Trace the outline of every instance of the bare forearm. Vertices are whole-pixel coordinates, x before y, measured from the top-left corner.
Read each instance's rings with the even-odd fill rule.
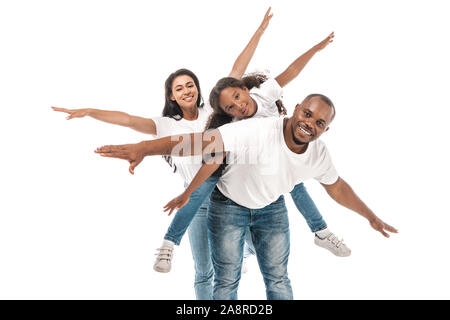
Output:
[[[273,15],[271,13],[271,8],[270,6],[266,13],[262,22],[252,37],[247,45],[238,57],[235,62],[232,69],[228,77],[232,77],[240,79],[244,73],[248,66],[258,45],[260,39],[268,25]]]
[[[359,214],[367,219],[367,220],[372,221],[377,218],[373,212],[356,194],[350,186],[343,179],[339,178],[338,182],[337,182],[335,187],[325,188],[330,196],[337,202],[341,205]]]
[[[152,119],[135,116],[130,115],[126,113],[118,111],[110,111],[95,109],[87,109],[87,115],[88,115],[95,119],[105,122],[118,125],[127,127],[136,131],[148,134],[156,135],[156,127],[155,123]]]
[[[185,194],[190,196],[201,184],[205,181],[220,167],[220,163],[213,163],[211,164],[204,164],[198,172],[192,181],[186,189]]]
[[[255,52],[262,35],[263,35],[264,31],[261,27],[259,27],[247,45],[241,53],[236,60],[234,64],[231,72],[229,76],[237,78],[241,78],[248,66]]]
[[[87,115],[97,120],[98,120],[109,123],[128,127],[130,123],[130,115],[126,113],[118,111],[109,111],[89,108],[87,112]]]
[[[218,130],[213,130],[213,131],[201,133],[195,133],[169,136],[164,138],[140,142],[137,146],[141,154],[145,156],[157,155],[188,156],[201,155],[205,153],[222,152],[223,150],[223,143],[220,134]]]
[[[311,59],[319,50],[316,45],[306,52],[299,57],[292,63],[289,66],[283,73],[279,75],[276,79],[280,86],[283,87],[295,78],[296,78],[306,65]]]

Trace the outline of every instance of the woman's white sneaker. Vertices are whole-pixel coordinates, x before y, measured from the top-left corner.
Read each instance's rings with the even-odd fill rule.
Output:
[[[329,235],[322,239],[316,234],[315,236],[314,243],[319,246],[328,250],[338,257],[346,257],[351,255],[351,250],[343,243],[343,239],[339,240],[333,233],[330,233]]]
[[[158,251],[155,263],[154,264],[153,269],[158,272],[165,273],[166,273],[170,272],[171,268],[171,262],[172,260],[174,247],[172,246],[163,245],[163,246],[157,249]]]

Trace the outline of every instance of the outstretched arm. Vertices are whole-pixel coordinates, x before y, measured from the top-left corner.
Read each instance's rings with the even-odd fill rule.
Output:
[[[299,74],[314,55],[319,51],[325,48],[329,43],[333,42],[334,32],[332,32],[328,37],[310,49],[295,60],[285,71],[275,78],[275,79],[281,87],[285,86]]]
[[[229,75],[229,77],[233,77],[239,79],[241,78],[248,66],[258,45],[260,39],[268,25],[271,18],[274,15],[270,13],[271,7],[269,7],[260,26],[258,28],[253,36],[247,45],[238,57],[235,62],[233,66],[232,70]]]
[[[220,166],[223,160],[222,156],[218,157],[216,161],[211,161],[213,162],[203,164],[199,171],[197,173],[192,181],[182,194],[181,194],[170,201],[164,206],[164,212],[169,211],[168,215],[171,215],[175,209],[180,209],[188,203],[190,198],[191,194],[207,180]]]
[[[69,109],[54,107],[52,107],[53,111],[62,112],[69,114],[66,118],[68,120],[75,118],[79,118],[89,116],[95,119],[105,122],[118,125],[124,126],[143,133],[149,134],[156,135],[156,127],[155,123],[152,119],[135,116],[130,115],[126,113],[117,111],[109,111],[89,108],[79,109]]]
[[[207,155],[213,153],[219,153],[223,152],[224,148],[222,137],[219,130],[215,129],[201,133],[197,133],[169,136],[159,139],[141,142],[136,144],[118,145],[109,145],[98,148],[94,151],[104,157],[110,157],[123,159],[130,162],[129,172],[134,175],[134,168],[142,161],[145,156],[160,155],[182,156]]]
[[[389,237],[386,231],[394,233],[398,232],[395,228],[385,223],[374,214],[366,205],[356,194],[353,190],[342,178],[338,178],[338,179],[335,183],[331,185],[327,185],[323,184],[322,185],[326,190],[329,195],[337,202],[343,206],[359,214],[367,219],[372,227],[374,229],[382,233],[385,237]]]

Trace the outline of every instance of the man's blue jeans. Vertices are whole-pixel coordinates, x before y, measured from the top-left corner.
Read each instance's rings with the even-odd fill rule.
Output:
[[[211,195],[208,213],[208,233],[214,270],[214,299],[224,300],[237,299],[237,291],[240,279],[246,230],[249,229],[261,272],[265,283],[267,300],[286,300],[293,299],[292,290],[287,272],[287,267],[290,248],[289,233],[289,223],[283,195],[271,204],[261,209],[249,209],[237,204],[223,195],[216,187]]]
[[[181,240],[194,217],[197,212],[203,204],[207,205],[207,200],[217,184],[219,178],[215,177],[210,177],[197,189],[192,193],[189,202],[176,213],[169,227],[164,239],[169,240],[178,245],[180,244]],[[299,183],[290,193],[295,205],[304,217],[313,233],[314,232],[324,229],[328,226],[305,188],[303,183]]]
[[[207,300],[212,298],[213,276],[213,270],[208,243],[206,220],[206,213],[209,201],[209,197],[218,181],[218,177],[210,177],[196,190],[192,194],[188,203],[176,213],[169,227],[164,239],[169,240],[179,245],[182,238],[189,227],[189,237],[194,261],[195,271],[195,281],[194,286],[196,294],[196,298],[200,300]],[[292,199],[299,210],[305,218],[312,232],[326,228],[326,224],[316,206],[304,187],[303,183],[299,183],[291,192]],[[245,257],[255,253],[255,249],[251,246],[251,240],[248,236],[245,248]]]

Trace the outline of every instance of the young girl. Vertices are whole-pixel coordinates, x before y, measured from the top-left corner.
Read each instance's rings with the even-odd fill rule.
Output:
[[[332,41],[334,34],[332,33],[324,40],[309,50],[297,59],[281,74],[275,79],[268,79],[262,75],[251,75],[240,80],[231,77],[220,79],[211,92],[209,102],[214,111],[208,123],[208,128],[216,128],[226,123],[252,117],[267,117],[285,114],[285,110],[280,101],[282,88],[298,75],[314,54],[326,47]],[[209,178],[211,172],[218,168],[213,165],[204,164],[191,183],[182,194],[169,202],[164,208],[171,214],[175,208],[179,209],[166,233],[162,247],[158,249],[165,254],[158,255],[154,267],[155,271],[164,272],[170,271],[174,244],[178,245],[190,223],[195,218],[195,214],[200,206],[206,206],[208,198],[218,181],[220,174],[216,174]],[[326,223],[301,182],[291,192],[293,201],[306,220],[311,230],[315,235],[315,244],[329,250],[337,256],[345,257],[350,255],[350,249],[329,230]],[[246,255],[253,252],[251,244],[246,250]],[[192,226],[188,232],[193,232]]]
[[[78,118],[88,116],[101,121],[128,127],[137,131],[153,135],[158,138],[176,134],[203,131],[207,121],[212,111],[209,106],[202,103],[202,98],[198,79],[194,73],[185,69],[180,69],[169,76],[165,83],[165,105],[163,110],[162,117],[146,118],[132,116],[122,112],[93,109],[68,109],[52,107],[56,111],[69,113],[68,119]],[[196,273],[194,285],[197,299],[212,299],[212,285],[213,271],[207,238],[206,215],[206,207],[201,207],[191,226],[189,235]],[[254,53],[261,37],[267,27],[272,16],[269,7],[261,24],[247,45],[234,63],[230,76],[241,79]],[[174,170],[179,172],[187,186],[201,166],[201,162],[193,163],[191,159],[173,158],[167,157],[168,162],[174,166]],[[163,248],[159,251],[162,256],[171,254]],[[134,173],[131,168],[129,173]]]

